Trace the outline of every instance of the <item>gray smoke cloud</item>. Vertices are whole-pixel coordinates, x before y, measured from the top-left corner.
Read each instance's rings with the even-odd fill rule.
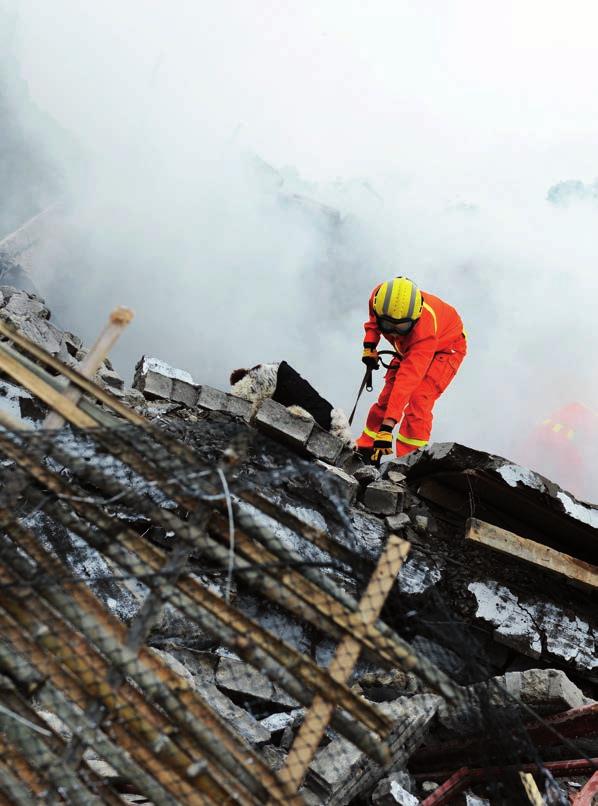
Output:
[[[433,439],[458,441],[516,459],[522,439],[552,411],[574,399],[598,410],[598,377],[594,364],[598,206],[590,198],[562,207],[546,201],[547,190],[562,179],[593,181],[598,172],[596,144],[597,94],[592,90],[596,10],[592,3],[572,3],[564,23],[557,5],[508,2],[493,10],[472,2],[436,3],[380,2],[365,14],[360,3],[324,1],[295,9],[271,2],[207,4],[181,0],[173,6],[153,0],[108,1],[99,7],[62,0],[47,4],[24,0],[3,5],[16,21],[11,43],[29,94],[11,99],[15,116],[33,103],[66,134],[61,146],[47,124],[34,126],[38,153],[51,153],[61,169],[65,217],[36,265],[35,280],[62,323],[91,341],[114,304],[129,304],[137,317],[115,354],[116,368],[128,377],[141,353],[154,354],[191,372],[196,380],[225,388],[231,368],[285,358],[337,405],[349,410],[361,378],[360,349],[368,296],[375,283],[404,273],[460,310],[468,330],[470,352],[455,382],[437,406]]]

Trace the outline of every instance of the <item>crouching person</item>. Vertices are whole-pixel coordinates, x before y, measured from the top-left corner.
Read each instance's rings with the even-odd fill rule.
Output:
[[[382,457],[392,453],[392,435],[396,424],[400,423],[396,439],[396,455],[402,456],[427,444],[431,434],[434,404],[451,382],[465,357],[467,349],[466,338],[461,318],[454,308],[439,298],[421,290],[406,277],[398,277],[374,287],[369,303],[369,317],[366,321],[362,360],[369,368],[377,369],[379,365],[377,346],[382,335],[386,338],[398,355],[390,364],[380,396],[370,409],[363,432],[357,441],[358,451],[377,465]]]

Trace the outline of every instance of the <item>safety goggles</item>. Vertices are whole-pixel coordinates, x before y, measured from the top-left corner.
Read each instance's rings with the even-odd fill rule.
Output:
[[[378,316],[377,320],[381,330],[385,333],[398,333],[403,335],[409,333],[415,324],[415,320],[410,318],[396,319],[386,316]]]

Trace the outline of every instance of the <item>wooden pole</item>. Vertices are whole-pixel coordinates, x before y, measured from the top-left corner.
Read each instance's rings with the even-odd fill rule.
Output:
[[[134,315],[131,309],[119,306],[111,313],[109,321],[89,352],[79,366],[79,371],[85,378],[92,378],[95,374],[126,327],[132,320]],[[64,418],[54,410],[45,417],[43,428],[54,429],[61,428],[64,423]],[[76,405],[83,393],[68,383],[63,394]]]

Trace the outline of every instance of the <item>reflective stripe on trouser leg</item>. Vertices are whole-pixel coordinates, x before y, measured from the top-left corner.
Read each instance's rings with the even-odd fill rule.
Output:
[[[373,442],[377,435],[377,431],[369,429],[366,424],[361,435],[356,441],[357,447],[365,448],[369,448],[373,446]]]
[[[404,413],[397,436],[396,445],[396,456],[401,456],[423,447],[428,443],[431,434],[433,418],[432,409],[439,394],[436,386],[430,378],[425,377],[413,393]]]
[[[433,360],[426,375],[413,393],[406,408],[397,438],[396,447],[397,455],[403,455],[426,445],[431,435],[433,419],[433,408],[436,401],[441,395],[454,377],[463,359],[464,354],[437,354]]]
[[[397,436],[395,447],[396,456],[403,456],[428,444],[427,440],[410,439],[399,433]]]
[[[385,383],[377,401],[371,407],[369,411],[363,432],[356,442],[357,447],[364,448],[372,448],[374,440],[386,415],[386,410],[396,375],[396,369],[394,370],[388,370],[385,376]]]

